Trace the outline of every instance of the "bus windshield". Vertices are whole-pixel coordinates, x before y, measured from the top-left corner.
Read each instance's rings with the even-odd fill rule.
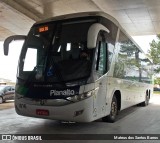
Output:
[[[94,53],[94,49],[87,49],[87,35],[89,27],[96,21],[92,18],[91,20],[69,21],[61,21],[43,24],[36,25],[32,27],[24,44],[20,57],[18,72],[17,76],[21,79],[27,80],[35,82],[64,82],[78,80],[83,79],[87,79],[90,75],[93,57]]]

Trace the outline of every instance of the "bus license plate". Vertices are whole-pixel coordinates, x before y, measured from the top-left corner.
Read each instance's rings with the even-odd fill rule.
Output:
[[[40,109],[36,109],[36,115],[38,115],[49,116],[49,111],[48,110]]]

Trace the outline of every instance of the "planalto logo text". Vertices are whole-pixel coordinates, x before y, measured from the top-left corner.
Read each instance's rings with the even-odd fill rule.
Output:
[[[73,90],[68,89],[66,90],[61,91],[55,90],[50,90],[50,96],[57,96],[61,95],[66,96],[70,96],[75,94],[75,91]]]

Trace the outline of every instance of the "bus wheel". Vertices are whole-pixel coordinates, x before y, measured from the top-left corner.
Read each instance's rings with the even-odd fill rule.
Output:
[[[116,118],[116,116],[118,112],[117,100],[116,96],[113,96],[111,104],[111,110],[109,115],[105,117],[102,118],[102,121],[106,122],[110,122],[111,123],[115,122]]]
[[[147,92],[146,94],[145,101],[140,104],[143,106],[147,106],[149,103],[149,96]]]
[[[0,104],[3,103],[3,100],[1,96],[0,99]]]

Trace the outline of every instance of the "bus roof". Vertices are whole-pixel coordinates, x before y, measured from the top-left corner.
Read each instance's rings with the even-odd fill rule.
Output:
[[[103,12],[99,12],[95,11],[96,12],[92,11],[94,12],[87,12],[75,13],[63,15],[53,17],[43,20],[36,22],[35,25],[38,24],[49,22],[55,21],[68,19],[77,18],[91,16],[101,16],[107,18],[117,25],[118,27],[119,23],[115,18],[114,18],[108,14]]]
[[[85,12],[75,13],[63,15],[53,17],[39,21],[34,24],[34,25],[41,24],[54,21],[69,19],[76,18],[91,16],[100,16],[106,18],[110,20],[116,25],[120,28],[120,30],[124,32],[134,43],[139,49],[140,51],[144,53],[144,51],[142,49],[134,40],[123,28],[115,18],[108,14],[104,12],[98,11],[94,11],[90,12]]]

